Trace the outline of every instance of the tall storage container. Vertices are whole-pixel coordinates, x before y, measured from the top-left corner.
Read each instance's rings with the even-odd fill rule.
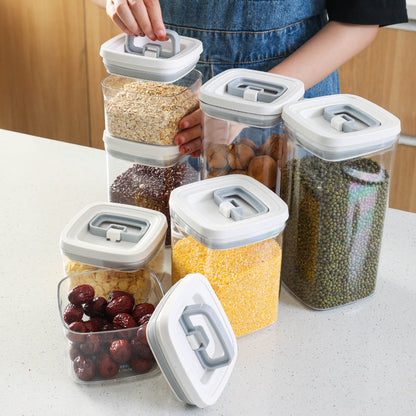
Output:
[[[204,115],[203,134],[204,135],[201,174],[202,179],[231,174],[245,174],[253,177],[274,191],[278,189],[281,161],[284,157],[281,117],[283,106],[296,101],[303,97],[304,87],[302,82],[295,79],[255,70],[241,69],[230,69],[214,77],[202,86],[199,93],[200,105]]]
[[[170,202],[172,237],[172,279],[173,283],[190,273],[200,273],[208,279],[217,295],[230,321],[236,336],[244,335],[266,326],[276,321],[279,295],[282,248],[282,234],[287,218],[287,206],[276,194],[253,178],[245,175],[226,175],[179,187],[172,192]]]
[[[361,97],[350,95],[334,95],[305,100],[285,107],[283,113],[284,130],[287,142],[287,157],[282,176],[282,198],[287,202],[289,209],[289,218],[285,232],[285,243],[283,252],[282,279],[286,287],[304,303],[313,309],[327,309],[351,303],[367,297],[375,291],[378,264],[385,212],[387,207],[393,155],[400,131],[400,121],[387,111]]]

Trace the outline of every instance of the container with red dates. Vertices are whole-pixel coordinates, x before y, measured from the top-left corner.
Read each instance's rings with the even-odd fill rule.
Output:
[[[177,398],[183,402],[203,408],[215,403],[226,387],[237,358],[237,347],[236,338],[222,306],[208,280],[201,274],[187,275],[176,284],[162,297],[162,288],[153,272],[143,269],[124,273],[142,274],[152,287],[146,298],[142,298],[140,293],[123,291],[116,285],[106,296],[97,296],[94,285],[80,283],[75,286],[71,284],[71,275],[65,278],[58,284],[58,306],[68,346],[67,358],[71,376],[79,383],[88,383],[127,379],[134,380],[156,374],[160,370]],[[106,279],[105,270],[95,271],[98,281]],[[79,274],[80,281],[87,280],[89,272]]]
[[[167,228],[167,221],[165,216],[159,212],[145,208],[129,206],[115,203],[95,203],[87,206],[75,215],[68,223],[60,235],[60,247],[64,263],[64,275],[72,275],[72,285],[88,283],[95,288],[96,296],[107,296],[116,286],[125,291],[135,293],[140,286],[144,294],[148,289],[148,282],[142,280],[140,276],[128,275],[112,270],[129,268],[133,269],[146,267],[155,273],[162,284],[165,291],[171,286],[169,253],[165,252],[165,240]],[[103,269],[110,269],[105,271],[106,279],[102,279],[98,282],[94,273],[88,273],[88,281],[81,281],[80,273]],[[87,279],[85,274],[82,279]]]

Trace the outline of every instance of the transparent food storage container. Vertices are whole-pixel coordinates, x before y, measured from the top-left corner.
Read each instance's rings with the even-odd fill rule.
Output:
[[[200,106],[204,114],[203,131],[203,145],[201,175],[202,179],[210,178],[230,174],[244,174],[253,177],[274,191],[278,187],[281,162],[284,157],[281,118],[283,106],[296,101],[303,97],[304,87],[302,82],[295,79],[255,70],[241,69],[230,69],[214,77],[202,86],[199,93]]]
[[[103,203],[99,202],[88,205],[81,210],[67,223],[60,236],[60,249],[63,259],[64,275],[71,275],[101,268],[119,269],[124,268],[141,268],[145,267],[153,271],[162,282],[165,289],[171,286],[169,253],[165,253],[165,242],[167,227],[167,221],[165,215],[153,210],[114,203]],[[126,280],[118,284],[128,289],[130,282]],[[110,272],[107,279],[110,284],[114,279]]]
[[[335,95],[302,101],[285,107],[283,113],[283,122],[287,145],[287,159],[283,170],[281,196],[289,206],[289,219],[285,230],[282,269],[282,281],[289,290],[306,305],[314,309],[328,309],[351,303],[370,296],[375,290],[385,213],[387,206],[394,150],[400,133],[400,121],[387,111],[361,97],[350,95]]]
[[[158,374],[160,369],[175,396],[183,402],[203,408],[215,403],[226,388],[237,358],[237,343],[230,324],[221,305],[210,284],[204,276],[195,274],[186,276],[164,295],[156,274],[146,269],[137,269],[131,271],[111,270],[120,277],[118,283],[130,277],[136,280],[135,288],[126,294],[116,282],[100,297],[94,297],[98,291],[107,284],[107,271],[99,270],[66,277],[58,284],[58,306],[67,343],[67,362],[70,375],[76,382],[83,384],[128,381],[134,381]],[[89,284],[80,284],[83,280]]]
[[[172,191],[179,186],[200,180],[199,160],[191,157],[182,155],[179,151],[177,146],[158,146],[132,142],[114,137],[104,131],[103,139],[105,146],[107,161],[107,171],[108,197],[111,202],[143,207],[158,211],[164,214],[168,223],[165,243],[169,246],[171,242],[170,231],[169,199]]]
[[[225,311],[237,337],[244,335],[266,326],[277,320],[282,249],[282,234],[287,218],[287,206],[275,193],[251,177],[243,175],[228,175],[205,180],[178,188],[172,192],[170,202],[172,237],[172,281],[175,283],[189,273],[201,273],[209,280]]]

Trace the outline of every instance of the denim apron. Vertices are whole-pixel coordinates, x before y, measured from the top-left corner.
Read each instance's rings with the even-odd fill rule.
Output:
[[[275,66],[291,54],[324,26],[328,22],[324,0],[185,0],[160,0],[165,26],[181,35],[196,38],[202,41],[204,49],[196,68],[203,73],[203,82],[223,71],[232,68],[244,68],[267,71]],[[338,73],[336,71],[305,92],[305,98],[340,93]]]

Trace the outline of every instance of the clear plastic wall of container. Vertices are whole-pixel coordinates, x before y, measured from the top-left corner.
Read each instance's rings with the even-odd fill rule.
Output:
[[[105,132],[103,138],[105,145],[107,161],[107,171],[108,197],[110,202],[142,207],[158,211],[164,214],[168,222],[165,244],[170,246],[170,227],[169,198],[172,191],[179,186],[200,180],[200,166],[199,159],[180,154],[177,146],[158,146],[132,142],[114,137]]]
[[[182,78],[174,82],[170,83],[142,80],[115,75],[110,75],[102,81],[102,89],[104,97],[105,121],[106,130],[113,136],[139,142],[158,145],[173,145],[175,136],[179,131],[179,121],[186,115],[196,110],[199,104],[197,95],[201,84],[201,73],[194,69]]]
[[[173,192],[171,202],[172,226],[172,283],[191,273],[200,273],[209,280],[225,311],[236,336],[242,336],[269,325],[277,320],[282,252],[282,235],[288,209],[278,196],[250,177],[238,175],[200,181],[201,187],[185,186]],[[254,204],[255,209],[241,202],[238,193],[234,193],[234,188],[250,189],[262,202],[268,208],[264,210]],[[214,188],[226,193],[229,188],[231,194],[224,197],[225,203],[219,208],[211,199]],[[241,216],[224,217],[224,212],[235,209],[237,204],[237,209],[242,208]],[[228,205],[230,198],[232,206]]]
[[[143,324],[148,321],[163,295],[162,287],[155,273],[147,269],[123,270],[100,269],[67,276],[58,284],[58,307],[67,343],[66,361],[70,377],[77,383],[92,383],[115,382],[130,378],[142,378],[160,373],[150,348],[143,340]]]
[[[381,108],[359,97],[341,95],[308,100],[301,105],[286,108],[283,114],[287,149],[286,162],[282,172],[281,186],[281,197],[288,204],[289,218],[284,235],[284,247],[282,269],[282,280],[287,288],[306,305],[314,309],[328,309],[351,303],[370,296],[375,290],[385,213],[388,205],[389,188],[394,151],[400,130],[399,120]]]
[[[297,100],[303,96],[303,85],[300,81],[285,77],[252,70],[233,69],[224,72],[213,78],[202,86],[199,96],[202,110],[204,114],[203,133],[203,153],[201,171],[201,175],[203,179],[232,174],[244,174],[253,177],[275,192],[279,181],[278,177],[283,159],[283,142],[281,118],[281,112],[284,105]]]

